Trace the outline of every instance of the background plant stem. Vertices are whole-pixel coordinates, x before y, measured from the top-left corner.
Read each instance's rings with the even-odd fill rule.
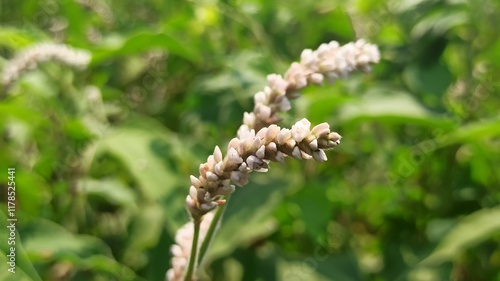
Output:
[[[197,252],[198,242],[200,227],[201,220],[195,220],[194,223],[194,232],[191,250],[191,253],[188,266],[184,280],[187,281],[191,281],[192,279],[193,272],[195,267],[196,257]]]
[[[201,263],[210,243],[215,233],[218,224],[222,216],[230,198],[230,194],[225,197],[226,203],[218,208],[216,212],[204,239],[200,247],[200,248],[198,255],[198,264],[202,264]]]

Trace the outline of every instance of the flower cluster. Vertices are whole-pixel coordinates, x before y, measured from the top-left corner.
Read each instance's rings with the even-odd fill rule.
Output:
[[[230,141],[224,158],[219,146],[215,148],[214,153],[208,157],[207,162],[200,165],[199,177],[191,176],[191,184],[186,203],[193,220],[178,231],[176,238],[177,245],[172,248],[173,258],[172,267],[167,273],[168,281],[180,280],[189,260],[192,266],[193,257],[189,257],[191,248],[189,243],[193,242],[193,224],[201,222],[200,236],[206,236],[206,222],[214,220],[210,211],[225,203],[219,196],[230,194],[235,191],[235,185],[242,186],[246,184],[252,171],[267,172],[270,161],[283,162],[286,156],[298,159],[314,159],[320,162],[327,161],[325,150],[337,146],[340,142],[341,136],[335,132],[331,132],[328,123],[323,123],[311,128],[311,123],[305,118],[293,125],[291,129],[281,128],[274,124],[281,120],[277,113],[288,111],[291,107],[290,100],[300,96],[298,91],[310,84],[321,85],[324,80],[331,82],[344,77],[356,70],[369,71],[370,65],[379,61],[380,55],[377,46],[369,44],[362,40],[341,46],[335,41],[322,45],[315,51],[307,49],[302,52],[300,62],[293,63],[284,76],[272,74],[267,77],[268,85],[254,96],[255,105],[253,112],[244,114],[243,123],[238,130],[237,137]],[[192,272],[185,276],[191,276]]]
[[[255,103],[253,113],[244,113],[243,126],[257,130],[275,123],[281,120],[276,113],[288,111],[291,107],[290,100],[299,97],[299,90],[311,84],[316,84],[321,85],[324,80],[332,82],[339,78],[345,77],[355,70],[369,71],[371,67],[370,65],[379,61],[380,55],[376,45],[368,44],[363,39],[341,46],[335,41],[325,44],[320,45],[317,50],[306,49],[301,53],[301,62],[294,62],[282,78],[282,75],[272,74],[267,77],[268,84],[263,91],[257,93],[254,98]]]
[[[249,130],[245,127],[241,127],[238,133],[239,138],[234,138],[229,142],[227,155],[223,157],[221,150],[217,146],[213,154],[209,156],[206,163],[201,164],[199,169],[200,177],[191,176],[191,187],[186,200],[188,208],[192,216],[196,220],[226,201],[217,199],[222,195],[233,193],[236,187],[230,181],[241,187],[248,182],[249,173],[253,171],[264,172],[268,170],[270,161],[281,162],[288,156],[298,159],[314,159],[320,163],[327,160],[324,150],[332,148],[340,143],[341,136],[335,132],[330,132],[329,124],[323,123],[311,128],[311,124],[307,119],[303,119],[294,124],[291,129],[281,128],[274,124],[263,128],[256,132],[252,129]]]
[[[176,244],[171,246],[171,252],[173,256],[171,261],[172,267],[167,271],[166,276],[166,281],[181,281],[184,276],[184,272],[187,267],[189,258],[191,251],[193,236],[193,222],[191,221],[184,225],[178,230],[176,234],[175,239]],[[214,216],[213,212],[209,212],[204,216],[200,226],[199,242],[203,240],[212,222]]]
[[[2,77],[2,82],[5,87],[10,86],[24,71],[36,68],[39,63],[44,61],[53,60],[72,66],[82,68],[87,66],[91,59],[90,53],[86,51],[74,49],[62,44],[42,43],[30,47],[20,53],[6,64]]]

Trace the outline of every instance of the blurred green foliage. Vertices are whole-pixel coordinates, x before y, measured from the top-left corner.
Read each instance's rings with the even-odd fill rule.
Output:
[[[163,280],[170,263],[169,248],[176,230],[189,219],[183,205],[191,175],[218,144],[223,148],[241,123],[243,112],[252,109],[252,95],[264,87],[268,73],[283,73],[290,63],[298,59],[301,51],[335,39],[343,44],[361,37],[380,46],[383,59],[369,75],[358,74],[332,85],[308,88],[282,122],[287,126],[306,116],[315,124],[326,121],[344,137],[342,145],[330,153],[328,163],[287,161],[285,165],[273,165],[270,173],[253,176],[249,185],[236,191],[230,202],[221,227],[208,254],[204,280],[423,280],[500,280],[500,94],[500,2],[493,0],[385,0],[320,1],[212,0],[203,1],[25,0],[0,2],[0,67],[25,47],[42,42],[59,42],[92,52],[93,59],[87,70],[77,70],[49,61],[19,78],[0,101],[0,185],[2,189],[0,280]],[[6,215],[7,167],[16,167],[17,205],[17,272],[7,273]]]

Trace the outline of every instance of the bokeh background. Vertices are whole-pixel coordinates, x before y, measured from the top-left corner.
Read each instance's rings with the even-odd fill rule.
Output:
[[[250,185],[236,190],[209,253],[202,280],[360,280],[483,281],[500,280],[500,11],[499,0],[433,0],[269,1],[209,0],[203,1],[27,0],[0,2],[0,70],[24,48],[43,42],[63,43],[92,53],[91,65],[81,71],[50,60],[23,74],[9,89],[0,85],[0,179],[1,193],[0,280],[164,280],[171,256],[169,249],[177,229],[189,219],[184,207],[190,176],[217,145],[225,148],[241,123],[243,112],[253,109],[253,95],[264,87],[267,73],[283,73],[305,48],[317,48],[321,43],[336,40],[342,44],[362,38],[380,46],[382,61],[368,74],[357,73],[334,84],[307,88],[280,125],[289,126],[305,116],[314,124],[326,121],[344,137],[341,145],[328,153],[329,161],[321,164],[290,159],[283,165],[274,164],[267,174],[253,174]],[[8,167],[16,167],[17,205],[17,271],[14,275],[6,271],[7,235],[5,221]]]

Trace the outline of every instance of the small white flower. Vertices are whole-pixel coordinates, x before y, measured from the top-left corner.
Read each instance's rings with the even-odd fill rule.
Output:
[[[219,147],[217,145],[214,150],[214,159],[216,163],[221,162],[223,158],[222,157],[222,153]]]
[[[310,128],[311,124],[307,119],[303,118],[303,119],[299,121],[295,124],[292,127],[291,132],[293,139],[297,142],[301,142],[310,132]]]
[[[197,188],[193,187],[195,186],[190,186],[189,192],[189,196],[193,199],[197,199],[198,197],[198,192]]]
[[[272,111],[270,107],[263,104],[258,104],[255,111],[256,115],[261,119],[265,121],[266,120],[270,118]]]
[[[279,105],[280,111],[285,112],[290,110],[291,108],[291,104],[288,98],[284,97],[281,101]]]
[[[265,93],[261,91],[257,93],[256,93],[254,97],[254,100],[255,104],[267,104],[268,99]]]
[[[281,151],[277,151],[277,153],[275,159],[277,161],[281,163],[284,163],[285,157],[286,157],[285,154],[284,155]]]
[[[232,172],[231,173],[231,179],[235,184],[239,186],[243,186],[247,184],[248,182],[248,175],[244,173],[238,171],[234,171]]]
[[[204,211],[205,212],[209,212],[214,209],[218,206],[217,203],[213,202],[208,202],[210,203],[205,203],[200,206],[202,208],[200,209]]]
[[[237,151],[232,147],[231,147],[228,152],[227,157],[227,165],[230,166],[237,165],[243,162],[243,160],[239,155]]]
[[[208,156],[207,160],[207,164],[209,168],[210,168],[214,167],[216,163],[214,155],[209,155],[211,156]]]
[[[341,135],[335,132],[331,132],[328,136],[328,140],[329,139],[337,143],[337,144],[340,143],[341,137],[342,139]]]
[[[321,85],[324,79],[324,78],[323,74],[319,73],[314,73],[310,75],[310,79],[311,83]]]
[[[316,150],[318,151],[314,151],[312,156],[313,156],[314,159],[319,162],[323,162],[327,161],[327,157],[324,151],[322,150]]]
[[[224,162],[222,161],[218,163],[217,163],[214,168],[215,175],[216,173],[218,176],[222,176],[224,173]]]
[[[301,156],[301,152],[299,148],[298,147],[294,147],[292,152],[292,156],[297,159],[301,160],[302,158]]]
[[[235,138],[231,139],[231,140],[228,145],[228,150],[230,150],[232,148],[237,149],[239,146],[239,142],[240,142],[239,138]],[[241,130],[241,127],[240,128]]]
[[[202,186],[202,184],[200,180],[194,176],[192,175],[190,175],[191,184],[195,187],[197,188],[201,188]]]
[[[313,158],[313,157],[304,151],[301,151],[301,155],[302,159],[307,160],[309,160]]]
[[[249,170],[249,169],[246,163],[244,162],[242,162],[239,167],[238,170],[242,172],[248,172]]]
[[[261,139],[257,137],[255,137],[253,143],[253,149],[251,150],[256,149],[257,149],[261,147],[261,143],[262,143]]]
[[[316,125],[310,132],[318,138],[328,135],[330,132],[330,127],[328,123],[323,123]]]
[[[258,158],[263,159],[265,156],[265,151],[266,149],[265,145],[262,145],[256,152],[255,154]]]
[[[313,139],[309,144],[310,148],[313,150],[317,150],[318,148],[318,144],[317,139]]]
[[[208,172],[207,170],[206,175],[207,180],[212,181],[216,181],[218,180],[218,176],[216,174],[209,171]]]
[[[235,191],[235,187],[236,186],[229,184],[229,180],[227,180],[227,183],[225,182],[222,187],[221,186],[218,190],[218,194],[221,195],[225,195],[233,193]]]
[[[304,49],[301,54],[301,64],[306,65],[314,65],[316,62],[316,55],[314,51],[310,49]]]
[[[291,130],[284,128],[282,128],[277,137],[277,141],[279,145],[283,145],[291,136]]]
[[[277,147],[275,142],[271,142],[267,144],[266,149],[267,150],[271,152],[272,153],[273,153],[277,151]]]
[[[288,82],[280,75],[274,74],[272,74],[267,76],[268,84],[269,88],[273,91],[275,91],[282,95],[285,94],[288,86]]]
[[[265,141],[266,142],[270,142],[277,137],[280,132],[280,128],[276,125],[274,124],[269,126],[266,132]]]
[[[262,160],[257,157],[253,155],[249,155],[251,156],[247,157],[246,161],[245,161],[250,169],[253,170],[258,170],[262,164],[263,163]]]
[[[244,114],[243,123],[249,127],[254,127],[255,123],[255,114],[253,113],[249,113],[245,112]]]
[[[256,133],[256,137],[262,140],[264,140],[267,133],[268,129],[269,128],[265,127],[261,129]]]

